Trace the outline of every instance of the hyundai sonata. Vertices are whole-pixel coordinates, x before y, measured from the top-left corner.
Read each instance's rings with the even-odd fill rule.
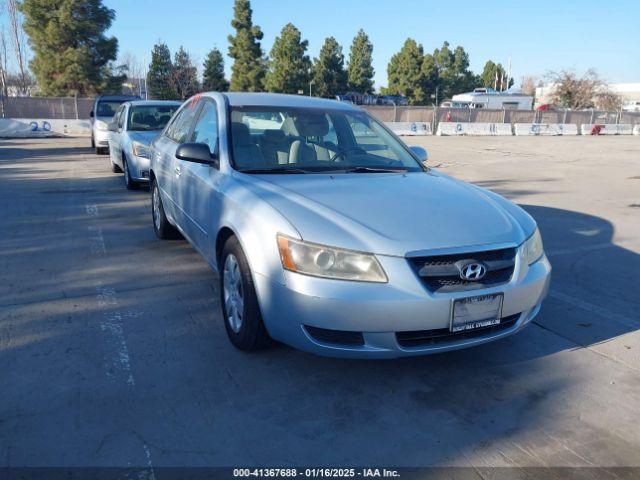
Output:
[[[219,274],[220,305],[228,337],[235,346],[246,351],[264,347],[273,339],[310,352],[347,357],[397,357],[444,351],[481,344],[519,332],[538,313],[549,286],[551,269],[535,221],[522,209],[493,192],[454,179],[426,166],[426,151],[417,147],[408,147],[382,124],[355,106],[335,101],[272,94],[208,93],[187,100],[151,145],[152,220],[157,236],[163,240],[180,232]]]

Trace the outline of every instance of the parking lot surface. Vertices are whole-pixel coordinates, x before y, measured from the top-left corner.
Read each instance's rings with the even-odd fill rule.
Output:
[[[535,322],[518,335],[476,348],[433,356],[387,361],[357,361],[316,357],[282,346],[254,354],[239,353],[227,340],[219,309],[215,274],[185,241],[157,241],[151,225],[149,190],[126,191],[120,175],[110,173],[108,156],[93,156],[86,139],[1,140],[0,149],[0,458],[3,466],[120,466],[367,465],[400,466],[450,465],[469,466],[640,466],[640,184],[640,137],[549,138],[527,137],[462,138],[428,137],[406,139],[429,149],[430,163],[441,171],[489,188],[519,203],[537,219],[554,269],[550,295]]]

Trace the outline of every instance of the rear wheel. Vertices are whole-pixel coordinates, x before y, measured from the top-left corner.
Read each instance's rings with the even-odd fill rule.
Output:
[[[225,243],[220,260],[219,289],[223,316],[227,333],[234,346],[241,350],[250,351],[263,349],[272,343],[263,322],[255,289],[249,266],[243,251],[236,237],[232,236]]]
[[[152,218],[155,232],[157,237],[161,240],[178,238],[179,234],[177,230],[168,220],[165,214],[158,186],[156,181],[154,178],[151,184],[152,206]]]
[[[122,158],[125,185],[127,189],[132,190],[138,189],[139,185],[139,183],[131,178],[128,163],[125,156],[123,154],[123,160]]]

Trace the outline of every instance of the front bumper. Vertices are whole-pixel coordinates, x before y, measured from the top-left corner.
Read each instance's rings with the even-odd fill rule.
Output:
[[[93,136],[96,147],[108,147],[109,131],[107,130],[100,130],[94,127],[93,128]]]
[[[138,182],[149,182],[150,159],[142,157],[134,156],[131,152],[127,157],[129,169],[129,173],[132,179]]]
[[[255,273],[254,280],[266,328],[274,339],[303,350],[322,355],[361,358],[389,358],[427,354],[474,346],[513,334],[525,327],[537,314],[549,288],[551,267],[546,257],[528,267],[519,248],[512,278],[508,283],[480,290],[448,293],[432,293],[423,284],[411,268],[406,258],[382,256],[378,258],[389,278],[389,283],[381,284],[342,281],[323,279],[285,272],[285,284]],[[512,319],[507,328],[480,331],[471,335],[449,336],[440,341],[418,346],[404,346],[399,343],[397,334],[403,332],[442,330],[449,328],[452,306],[455,299],[492,293],[504,293],[502,317]],[[347,345],[317,340],[306,327],[347,332],[360,332],[364,341],[362,345]]]

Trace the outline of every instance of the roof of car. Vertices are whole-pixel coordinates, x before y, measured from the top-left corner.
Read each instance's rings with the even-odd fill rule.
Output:
[[[179,101],[167,100],[134,100],[129,102],[128,103],[132,106],[179,106],[183,103]]]
[[[120,101],[135,100],[140,98],[138,96],[122,95],[102,95],[97,97],[96,96],[96,101]]]
[[[268,93],[248,93],[232,92],[223,94],[228,100],[230,106],[265,106],[288,107],[325,108],[351,110],[357,110],[351,104],[339,101],[301,95],[295,95]]]

